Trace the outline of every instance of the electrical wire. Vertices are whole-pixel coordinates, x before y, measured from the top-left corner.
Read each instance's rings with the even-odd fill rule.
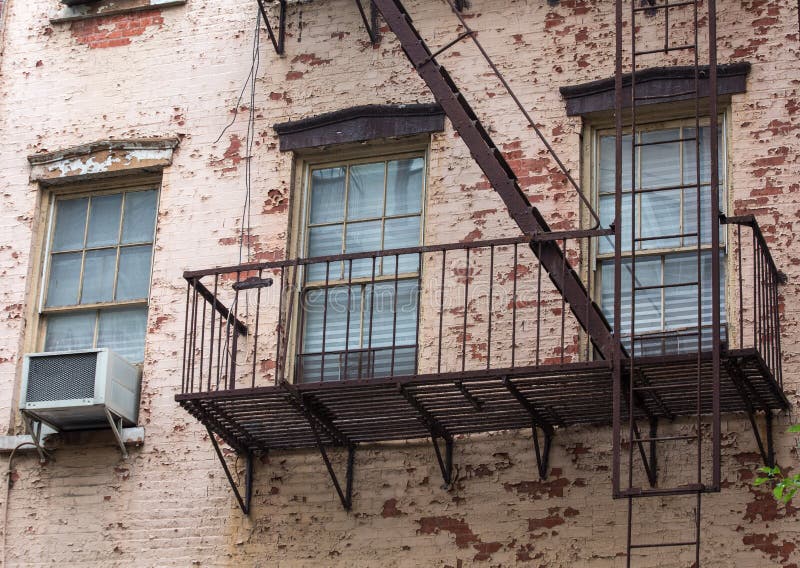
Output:
[[[6,497],[3,506],[3,527],[1,549],[2,547],[2,554],[1,558],[2,562],[0,566],[5,567],[6,565],[6,549],[8,526],[8,514],[10,495],[12,484],[12,469],[14,456],[19,449],[28,446],[37,447],[33,442],[22,442],[13,449],[9,457],[6,475]]]

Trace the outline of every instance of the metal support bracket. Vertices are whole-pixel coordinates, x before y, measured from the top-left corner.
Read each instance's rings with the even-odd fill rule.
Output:
[[[452,437],[444,437],[432,436],[432,442],[437,460],[443,479],[443,489],[448,489],[452,486],[453,480],[453,441]],[[443,457],[439,440],[443,439],[445,444],[444,453]]]
[[[207,431],[217,456],[222,466],[230,486],[241,509],[245,515],[249,515],[252,495],[253,467],[253,453],[250,451],[246,452],[245,479],[245,493],[243,497],[232,475],[232,474],[213,432],[207,425],[206,427]]]
[[[369,0],[369,15],[365,10],[361,0],[354,0],[372,44],[377,45],[380,41],[381,38],[378,23],[378,15],[373,1]]]
[[[398,385],[398,389],[409,404],[418,414],[418,418],[424,425],[429,430],[437,460],[439,466],[441,471],[444,483],[443,488],[448,489],[451,485],[453,480],[452,478],[453,462],[452,458],[453,450],[453,437],[424,407],[403,385]],[[438,440],[442,438],[445,442],[444,458]]]
[[[728,362],[727,369],[745,407],[754,435],[758,448],[759,453],[766,467],[774,467],[775,463],[775,456],[772,431],[774,414],[772,412],[755,389],[748,388],[748,383],[743,378],[738,366]],[[764,409],[765,435],[762,439],[761,433],[756,418],[757,411],[748,395],[748,391],[752,394],[759,406]]]
[[[279,0],[279,19],[278,23],[277,36],[270,23],[266,7],[266,0],[257,0],[261,16],[265,23],[269,38],[272,43],[275,50],[278,55],[284,55],[285,36],[286,18],[287,0]]]
[[[348,446],[348,453],[346,471],[346,482],[344,492],[340,483],[324,445],[318,435],[315,428],[312,427],[314,431],[314,437],[324,463],[339,497],[343,507],[346,511],[350,511],[352,507],[352,499],[353,477],[355,450],[356,446],[352,445]]]
[[[544,436],[544,443],[543,448],[540,448],[540,444],[537,425],[533,422],[532,428],[534,447],[539,475],[541,480],[546,480],[548,476],[550,451],[552,446],[553,433],[542,429]]]
[[[553,437],[555,432],[553,427],[544,419],[534,406],[508,377],[504,377],[503,381],[506,388],[517,400],[530,416],[532,421],[532,428],[534,447],[538,470],[541,479],[545,480],[548,474],[549,458]],[[541,429],[544,434],[544,447],[541,448],[537,429]]]
[[[37,419],[35,422],[27,413],[23,412],[22,414],[27,430],[30,434],[40,458],[40,463],[43,464],[47,462],[49,455],[43,446],[42,441],[42,431],[43,423]],[[34,423],[37,425],[34,428]]]
[[[128,453],[123,440],[122,436],[123,420],[120,418],[115,418],[111,411],[106,406],[105,411],[106,417],[113,434],[120,448],[123,459],[128,459]]]

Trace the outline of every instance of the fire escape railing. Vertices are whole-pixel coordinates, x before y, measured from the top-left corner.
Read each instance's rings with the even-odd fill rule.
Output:
[[[315,382],[413,376],[451,376],[455,379],[519,368],[566,365],[598,358],[570,307],[546,274],[533,249],[542,245],[528,236],[476,242],[435,245],[287,260],[185,272],[187,285],[182,393],[225,391],[274,385],[283,382]],[[723,218],[729,229],[726,307],[728,314],[727,351],[756,350],[776,384],[782,385],[779,286],[785,279],[775,264],[759,226],[752,216]],[[587,257],[593,237],[567,236],[555,242],[564,253],[564,272]],[[308,313],[315,315],[317,326],[329,330],[308,347]],[[592,271],[583,270],[585,284],[590,291],[598,286]],[[675,355],[665,340],[662,356]]]
[[[722,224],[730,226],[729,268],[732,272],[728,286],[733,302],[728,302],[735,321],[735,337],[729,337],[729,348],[742,350],[749,347],[757,350],[771,376],[782,389],[783,385],[780,316],[782,311],[782,303],[778,287],[786,282],[786,275],[779,270],[771,254],[766,240],[754,215],[722,217]]]
[[[592,348],[570,306],[549,279],[535,252],[546,243],[520,237],[477,242],[426,246],[297,259],[186,272],[187,294],[182,393],[206,392],[259,387],[284,382],[316,382],[343,379],[432,375],[468,376],[487,371],[566,364],[593,358]],[[558,246],[564,260],[559,271],[571,272],[570,263],[586,252],[590,238],[577,236],[548,241],[547,246]],[[315,346],[309,347],[308,326],[316,327]],[[586,285],[592,287],[592,274],[587,272]]]

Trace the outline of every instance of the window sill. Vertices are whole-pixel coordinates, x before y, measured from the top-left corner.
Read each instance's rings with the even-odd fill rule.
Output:
[[[32,436],[28,435],[19,435],[15,436],[0,436],[0,454],[8,453],[19,447],[19,451],[27,451],[36,450]],[[138,447],[143,445],[145,440],[145,431],[144,427],[138,426],[136,427],[123,428],[121,431],[122,442],[127,446],[131,446]],[[48,428],[48,433],[44,435],[43,443],[51,445],[59,434],[53,431]],[[21,443],[26,445],[20,447]]]
[[[187,0],[105,0],[83,5],[69,6],[63,5],[60,9],[50,14],[49,21],[54,24],[128,13],[158,8],[163,8],[185,4]]]

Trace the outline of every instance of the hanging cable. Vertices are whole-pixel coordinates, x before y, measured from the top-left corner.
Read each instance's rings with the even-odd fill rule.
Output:
[[[534,131],[539,139],[558,166],[562,173],[577,192],[579,198],[584,205],[594,221],[593,229],[599,228],[601,224],[600,219],[590,202],[557,154],[549,142],[522,103],[510,85],[478,39],[476,33],[467,23],[464,17],[452,0],[444,0],[455,14],[465,31],[464,37],[469,36],[495,75]]]
[[[37,446],[32,442],[22,442],[13,449],[9,457],[6,475],[6,497],[3,506],[3,520],[2,547],[2,556],[0,560],[2,560],[2,564],[0,564],[3,568],[6,566],[6,547],[8,527],[8,513],[11,488],[13,483],[12,478],[12,469],[14,457],[17,451],[26,446]]]

